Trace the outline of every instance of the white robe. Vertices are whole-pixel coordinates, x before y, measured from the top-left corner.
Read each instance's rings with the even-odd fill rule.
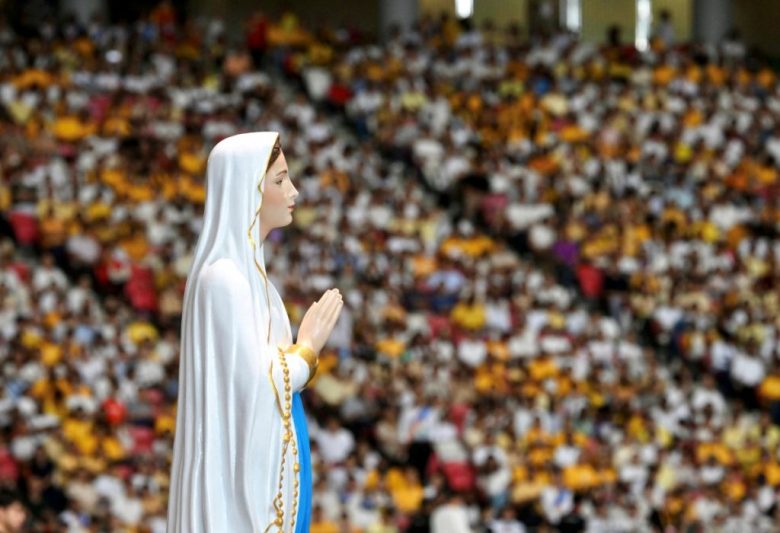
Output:
[[[182,318],[178,402],[167,520],[167,532],[203,532],[222,533],[263,532],[276,517],[272,502],[277,493],[281,460],[283,423],[277,408],[269,370],[272,364],[274,381],[282,398],[285,390],[276,347],[286,348],[291,342],[291,328],[281,298],[269,280],[267,286],[254,261],[265,271],[258,212],[266,180],[262,180],[277,135],[276,131],[235,135],[216,144],[208,159],[204,223],[186,285]],[[285,464],[283,491],[285,530],[291,530],[294,455],[290,446]],[[299,356],[287,356],[293,392],[300,390],[308,379],[309,368]],[[257,246],[255,251],[247,233],[254,219],[251,233]]]

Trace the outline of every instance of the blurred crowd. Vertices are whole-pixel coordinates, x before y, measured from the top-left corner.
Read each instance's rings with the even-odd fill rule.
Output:
[[[175,418],[181,297],[203,215],[205,162],[211,147],[223,137],[244,131],[279,130],[293,181],[301,192],[292,225],[268,235],[266,264],[295,328],[309,304],[327,288],[339,286],[346,304],[305,401],[310,419],[315,489],[311,532],[735,531],[769,531],[780,518],[780,312],[780,114],[780,90],[775,73],[750,55],[734,35],[716,47],[680,45],[666,26],[643,53],[619,43],[591,46],[563,33],[525,38],[517,26],[475,28],[447,16],[422,18],[409,32],[396,31],[380,46],[349,27],[308,30],[289,12],[273,20],[258,12],[247,20],[245,42],[231,43],[220,19],[185,19],[167,1],[133,24],[47,20],[28,35],[0,26],[0,352],[3,392],[0,402],[0,508],[17,497],[30,514],[24,530],[163,532]]]

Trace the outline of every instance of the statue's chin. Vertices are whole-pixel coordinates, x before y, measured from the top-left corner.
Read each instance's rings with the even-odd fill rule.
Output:
[[[276,229],[280,229],[290,225],[293,221],[293,218],[291,213],[286,220],[281,222],[273,225],[272,231]]]

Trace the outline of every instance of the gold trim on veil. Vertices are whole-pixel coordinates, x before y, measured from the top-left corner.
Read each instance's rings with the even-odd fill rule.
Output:
[[[256,268],[263,278],[266,292],[266,297],[268,308],[268,325],[266,342],[270,342],[271,320],[271,316],[270,297],[268,289],[268,279],[267,275],[258,262],[256,258],[256,252],[257,244],[252,234],[252,230],[259,216],[263,200],[263,192],[262,187],[265,176],[268,170],[267,167],[276,141],[273,142],[272,148],[267,157],[263,166],[263,172],[257,187],[260,197],[260,203],[250,224],[247,231],[248,240],[252,248],[253,260]]]

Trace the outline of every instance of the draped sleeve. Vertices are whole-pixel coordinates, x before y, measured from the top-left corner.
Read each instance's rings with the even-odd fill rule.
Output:
[[[281,395],[284,390],[283,370],[279,360],[279,348],[287,348],[285,344],[278,345],[266,342],[265,332],[268,322],[267,308],[264,303],[253,308],[250,284],[231,259],[220,259],[213,264],[204,272],[203,285],[205,297],[211,301],[214,308],[215,326],[219,335],[226,335],[232,338],[238,352],[249,358],[254,358],[259,361],[260,369],[264,376],[272,375],[274,384]],[[287,355],[286,359],[290,375],[290,382],[293,392],[299,392],[309,379],[309,367],[307,361],[296,355]]]

